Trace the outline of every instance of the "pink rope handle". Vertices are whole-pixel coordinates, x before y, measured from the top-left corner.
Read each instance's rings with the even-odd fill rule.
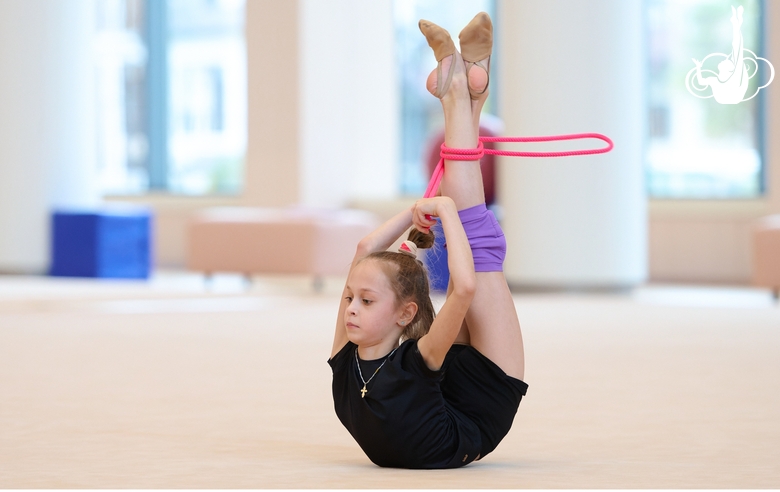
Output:
[[[496,137],[480,136],[478,146],[471,149],[459,149],[449,148],[441,144],[441,158],[435,168],[423,198],[429,198],[435,196],[443,177],[445,160],[457,160],[472,161],[481,159],[486,154],[517,157],[560,157],[582,155],[602,154],[611,151],[614,145],[611,139],[604,135],[596,133],[583,133],[579,134],[571,134],[550,136],[528,137]],[[574,140],[580,139],[598,139],[607,143],[606,147],[595,149],[591,149],[557,152],[529,152],[507,151],[495,149],[485,149],[483,142],[540,142]]]

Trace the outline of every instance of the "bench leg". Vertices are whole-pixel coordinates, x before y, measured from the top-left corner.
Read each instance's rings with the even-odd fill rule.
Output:
[[[316,275],[313,280],[312,284],[313,288],[316,293],[320,293],[323,291],[324,287],[324,280],[322,276]]]

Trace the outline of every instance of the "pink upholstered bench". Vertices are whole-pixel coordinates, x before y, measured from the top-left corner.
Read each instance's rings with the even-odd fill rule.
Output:
[[[775,299],[780,298],[780,215],[772,215],[760,219],[753,228],[753,270],[752,280],[754,285],[771,288]]]
[[[301,208],[283,208],[279,209],[240,207],[219,207],[202,210],[194,215],[189,225],[187,265],[189,269],[203,272],[207,275],[217,272],[238,272],[250,277],[254,274],[305,274],[314,276],[315,288],[321,287],[323,275],[347,275],[358,242],[378,225],[377,219],[370,213],[357,210],[325,210]]]

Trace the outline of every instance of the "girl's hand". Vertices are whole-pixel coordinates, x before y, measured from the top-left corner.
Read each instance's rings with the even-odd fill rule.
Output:
[[[428,233],[430,229],[436,222],[435,218],[442,214],[443,207],[454,207],[454,202],[448,197],[439,196],[425,199],[418,200],[413,207],[412,212],[412,218],[414,226],[420,231],[424,233]]]

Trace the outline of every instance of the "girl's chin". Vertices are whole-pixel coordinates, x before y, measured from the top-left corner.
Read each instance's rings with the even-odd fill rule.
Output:
[[[348,340],[354,344],[360,346],[367,346],[375,344],[376,340],[372,338],[366,337],[364,333],[352,332],[347,334]]]
[[[352,331],[349,331],[347,335],[348,340],[354,344],[359,345],[362,340],[362,338],[357,334]]]

